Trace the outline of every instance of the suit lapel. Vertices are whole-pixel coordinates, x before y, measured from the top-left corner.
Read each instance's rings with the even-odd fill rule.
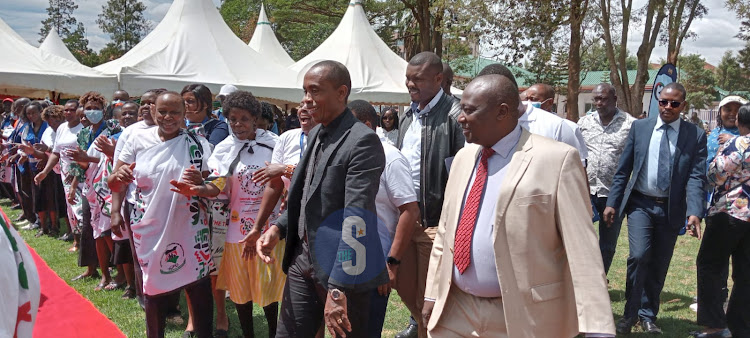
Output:
[[[674,174],[678,168],[679,160],[683,148],[686,141],[688,131],[687,130],[688,126],[685,121],[681,121],[677,141],[675,145],[675,150],[673,158],[672,167],[670,174],[670,182],[672,182],[673,184]],[[670,184],[670,187],[674,185]]]
[[[496,217],[503,217],[508,206],[515,189],[526,170],[533,156],[528,152],[532,147],[531,133],[523,128],[521,137],[517,146],[512,155],[512,159],[508,165],[509,166],[500,188],[500,194],[497,202],[496,211]]]
[[[355,121],[352,121],[354,118],[348,109],[342,113],[347,115],[343,119],[334,134],[328,136],[330,139],[335,141],[327,146],[325,150],[320,154],[320,158],[316,160],[318,164],[316,168],[310,188],[310,193],[314,192],[319,185],[322,179],[323,173],[328,165],[330,159],[335,150],[337,149],[342,141],[346,139]],[[315,165],[314,163],[310,163],[310,165]]]
[[[448,204],[448,208],[453,211],[447,214],[451,218],[447,220],[446,224],[451,226],[451,228],[446,228],[447,241],[444,243],[451,243],[450,249],[452,257],[453,253],[455,240],[455,234],[457,230],[463,205],[463,200],[465,196],[478,156],[482,148],[483,147],[471,144],[470,146],[475,148],[471,157],[472,161],[454,161],[451,170],[451,176],[455,175],[459,180],[455,186],[457,187],[461,187],[452,197],[455,203]]]
[[[649,150],[651,139],[656,123],[656,116],[655,118],[649,119],[647,124],[642,128],[646,128],[643,133],[648,137],[637,138],[640,142],[636,141],[638,148],[636,154],[641,155],[634,159],[638,162],[635,163],[634,170],[632,174],[633,178],[637,178],[646,160],[649,155]],[[634,180],[630,180],[634,182]]]

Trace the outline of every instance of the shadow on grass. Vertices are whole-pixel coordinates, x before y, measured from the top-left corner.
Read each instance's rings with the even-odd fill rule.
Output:
[[[698,330],[702,328],[693,321],[688,319],[663,316],[657,316],[656,324],[663,330],[663,337],[688,337],[690,331]],[[686,309],[693,303],[692,297],[681,294],[669,292],[662,292],[661,296],[660,313],[671,313]],[[625,291],[617,289],[610,289],[609,294],[612,302],[625,302]],[[654,336],[641,331],[640,325],[636,325],[630,335],[616,335],[619,337],[647,337]],[[623,313],[614,313],[615,323],[623,317]]]

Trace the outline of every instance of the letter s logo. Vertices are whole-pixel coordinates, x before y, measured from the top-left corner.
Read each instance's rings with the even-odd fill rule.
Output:
[[[354,250],[356,258],[356,264],[352,265],[352,259],[342,262],[342,267],[345,273],[349,275],[356,276],[364,272],[366,267],[366,247],[354,238],[352,234],[356,230],[356,238],[365,237],[365,221],[359,216],[347,216],[342,223],[342,240]]]

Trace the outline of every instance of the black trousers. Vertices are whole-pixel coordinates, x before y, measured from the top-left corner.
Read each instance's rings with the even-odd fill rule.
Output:
[[[174,294],[178,295],[181,290],[185,291],[188,301],[192,304],[193,310],[194,332],[201,338],[208,338],[212,337],[213,325],[213,301],[210,278],[206,277],[184,287],[165,294],[151,296],[146,294],[144,298],[146,319],[147,337],[152,338],[158,337],[159,338],[164,337],[166,317],[174,306]]]
[[[306,337],[315,337],[323,322],[324,309],[327,295],[326,287],[317,282],[309,251],[308,244],[304,242],[295,249],[295,255],[293,262],[289,268],[281,306],[281,314],[276,336],[280,338],[287,337],[301,338]],[[347,315],[353,331],[348,333],[347,337],[367,337],[370,306],[371,290],[360,292],[346,292],[347,302]]]
[[[89,203],[86,198],[82,198],[82,206],[83,216],[81,222],[81,232],[78,251],[79,255],[78,264],[81,267],[94,266],[94,267],[98,266],[98,258],[96,250],[96,243],[93,234],[93,229],[91,223],[91,209]],[[104,269],[108,267],[100,267]]]
[[[37,218],[34,210],[33,187],[33,174],[27,167],[25,171],[22,175],[18,170],[19,178],[19,193],[21,200],[21,204],[23,212],[24,217],[31,223],[36,222]]]
[[[706,227],[697,259],[698,310],[697,323],[712,328],[723,328],[728,327],[734,337],[750,337],[750,223],[732,217],[725,213],[720,213],[706,218]],[[723,290],[726,286],[726,276],[724,272],[724,267],[731,256],[732,260],[732,277],[734,282],[726,314],[723,309],[724,297]]]
[[[128,232],[129,238],[129,243],[133,260],[135,285],[136,293],[138,297],[143,297],[143,275],[142,270],[140,266],[139,261],[135,247],[134,241],[134,237],[132,231],[130,227],[130,213],[133,207],[134,206],[130,203],[126,201],[123,204],[124,210],[122,210],[123,216],[123,221],[125,224]]]

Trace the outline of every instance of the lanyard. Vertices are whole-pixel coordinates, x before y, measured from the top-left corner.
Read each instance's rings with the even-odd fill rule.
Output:
[[[304,152],[305,146],[305,136],[306,136],[304,132],[302,132],[300,136],[300,160],[302,157]]]
[[[89,137],[89,140],[87,145],[87,149],[90,148],[90,147],[96,138],[100,135],[103,130],[104,126],[106,125],[106,121],[102,121],[99,127],[93,135]]]
[[[41,137],[48,125],[47,122],[43,122],[41,126],[40,127],[38,132],[34,132],[33,130],[33,126],[31,129],[33,135],[34,133],[34,142],[32,143],[38,143],[41,141]]]

